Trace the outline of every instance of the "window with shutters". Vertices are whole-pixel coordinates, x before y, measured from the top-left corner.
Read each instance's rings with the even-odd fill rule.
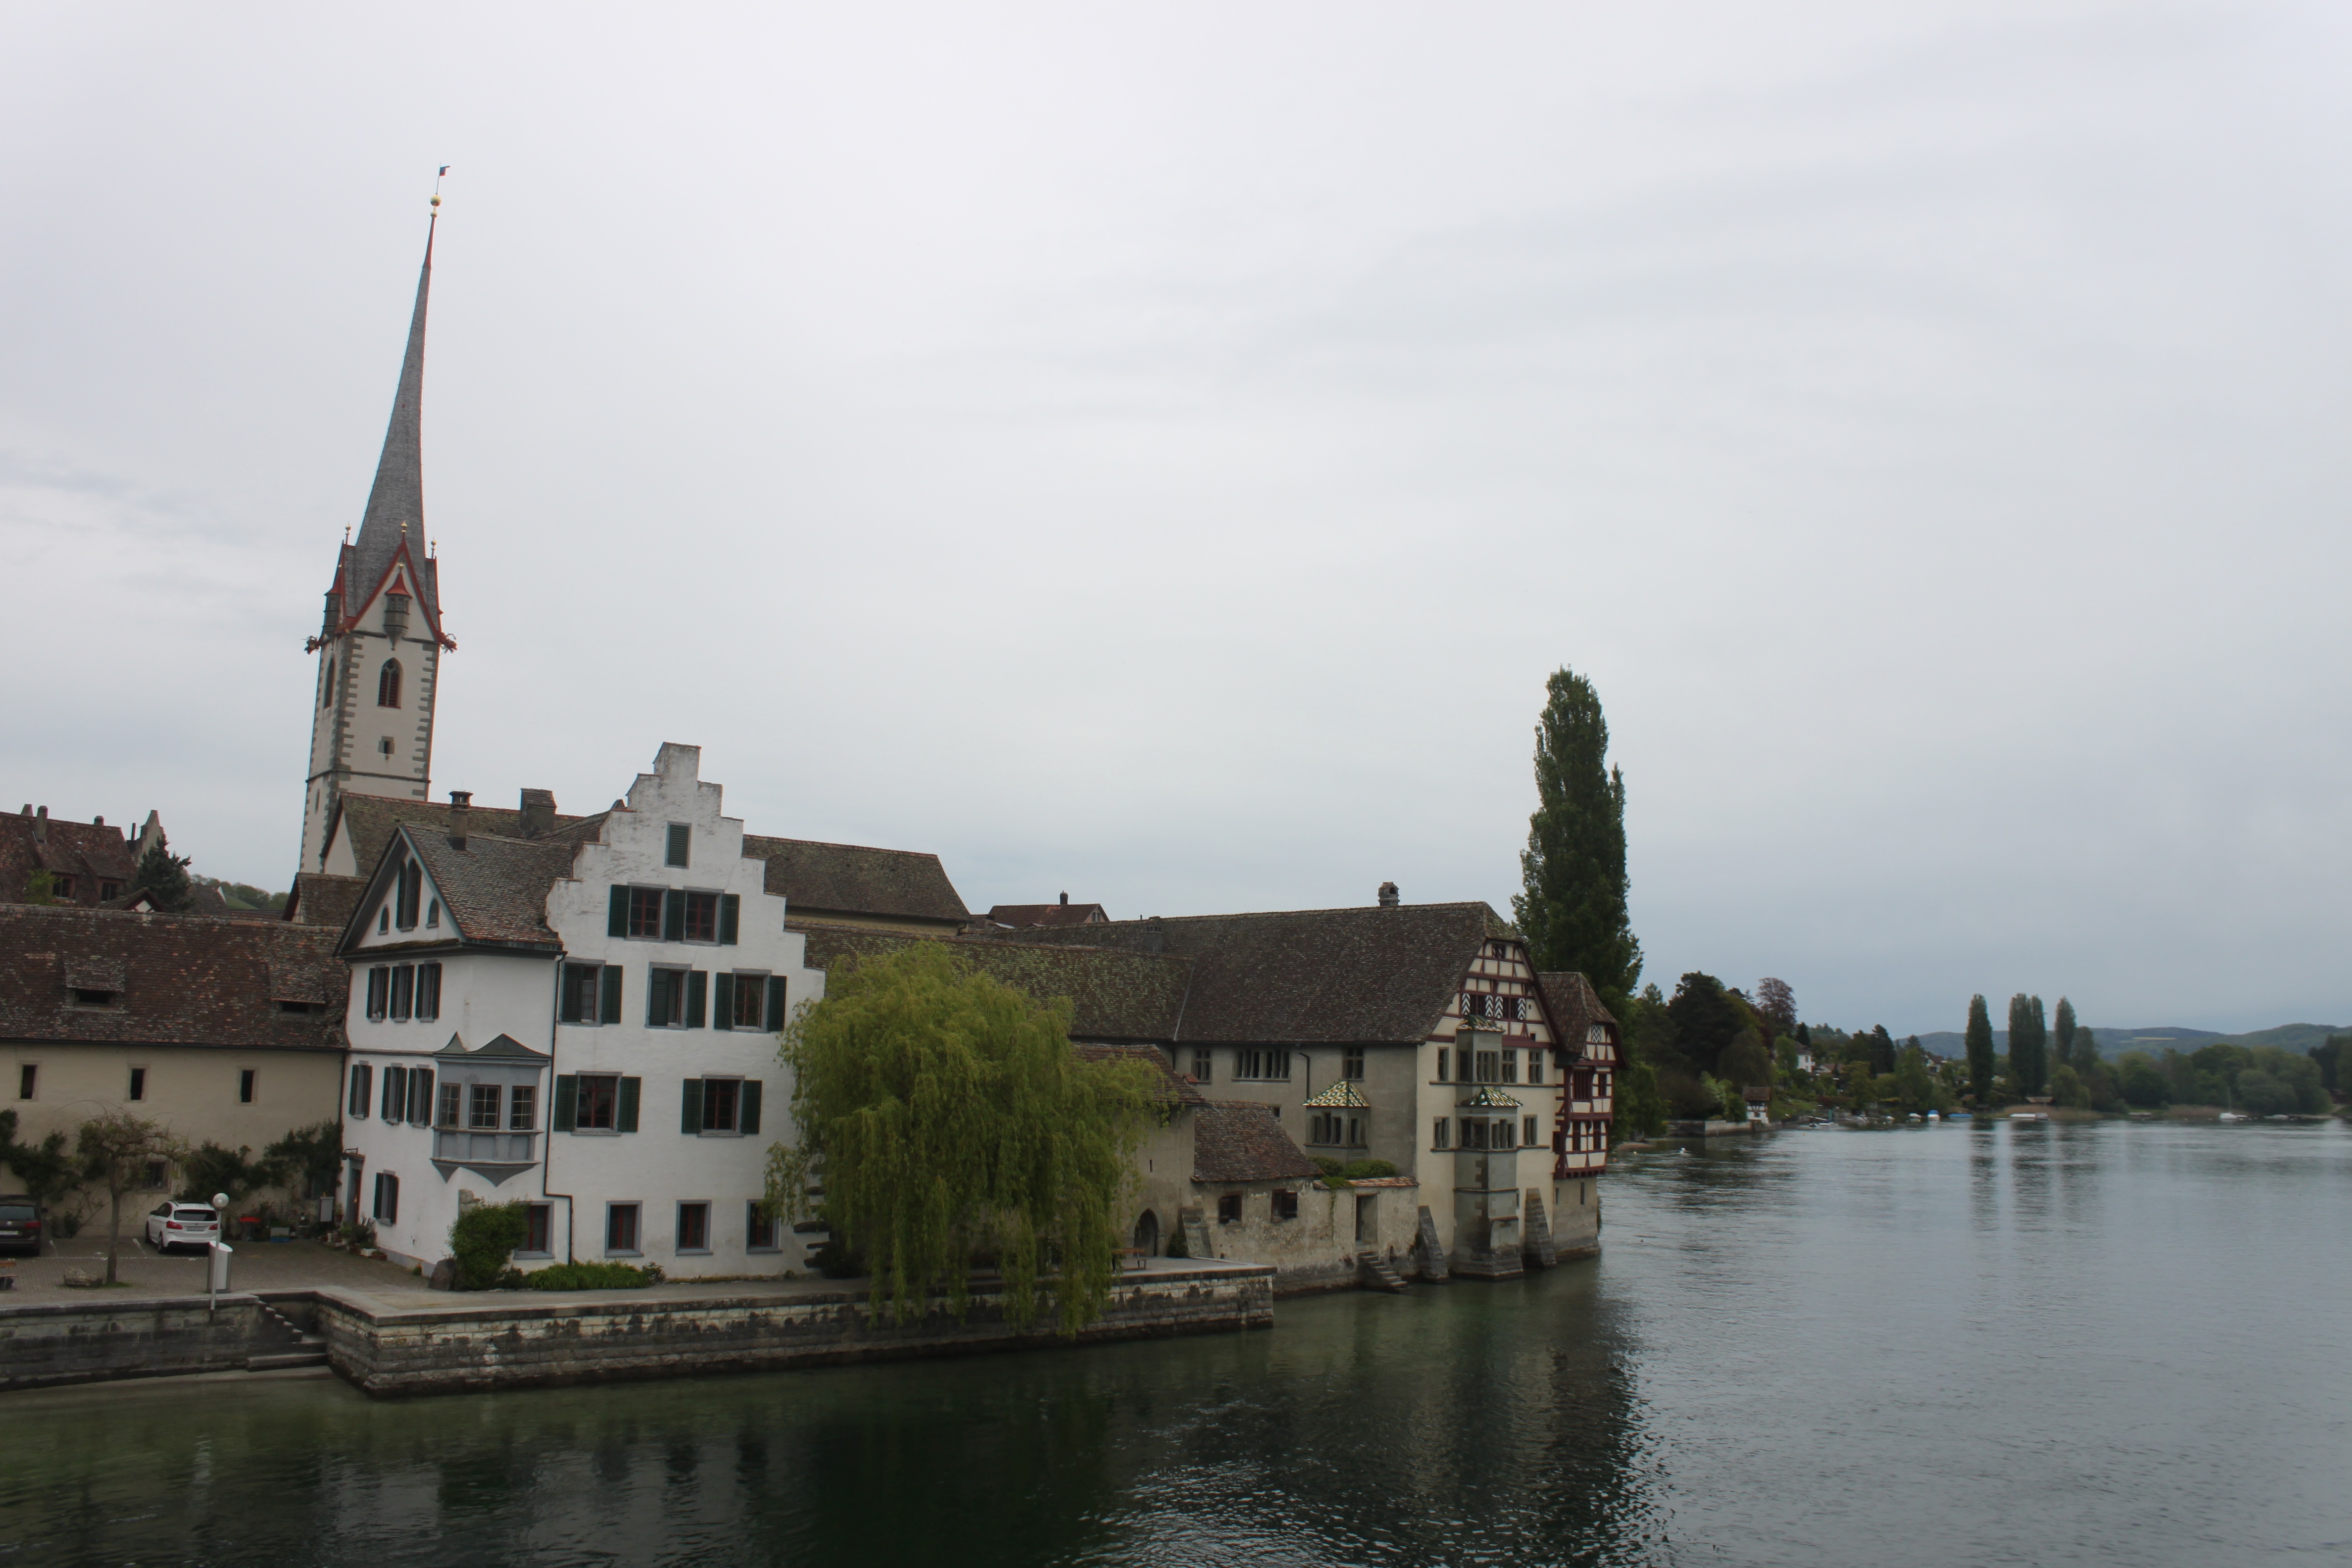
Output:
[[[590,1026],[621,1022],[622,973],[619,965],[565,963],[560,985],[559,1019],[562,1023]]]
[[[738,972],[730,974],[723,973],[717,977],[722,989],[718,1012],[725,1026],[739,1030],[759,1031],[765,1026],[767,1013],[767,987],[770,977],[762,973]]]
[[[433,1105],[435,1074],[431,1068],[408,1068],[407,1119],[410,1123],[421,1127],[428,1124]],[[388,1070],[396,1072],[401,1069],[393,1068]]]
[[[615,1131],[619,1078],[613,1075],[583,1075],[578,1079],[577,1101],[574,1123],[575,1129],[585,1131]]]
[[[415,979],[415,965],[404,964],[392,967],[390,1014],[391,1021],[407,1021],[412,1014]]]
[[[391,969],[382,965],[370,968],[367,978],[366,1017],[371,1021],[383,1021],[387,1016],[390,994]]]
[[[419,964],[416,968],[416,980],[415,1016],[418,1021],[433,1021],[437,1019],[441,993],[442,965],[436,962]]]
[[[500,1123],[501,1100],[501,1086],[494,1084],[476,1084],[468,1086],[468,1128],[477,1131],[497,1131]]]
[[[388,1123],[397,1123],[405,1120],[408,1075],[404,1069],[394,1068],[386,1070],[383,1076],[381,1106],[381,1118]]]
[[[695,1201],[678,1203],[676,1244],[676,1251],[682,1253],[708,1253],[710,1249],[709,1203]]]
[[[356,1064],[352,1068],[347,1108],[348,1114],[356,1119],[367,1118],[371,1103],[373,1067],[367,1064]]]
[[[739,1130],[739,1114],[742,1087],[740,1079],[709,1079],[703,1080],[700,1113],[700,1131],[707,1133],[736,1133]]]
[[[390,1173],[379,1173],[375,1179],[373,1217],[379,1224],[393,1224],[397,1223],[399,1189],[398,1176]]]
[[[519,1085],[509,1089],[509,1131],[532,1131],[535,1127],[536,1085]]]
[[[661,940],[666,889],[632,887],[626,889],[626,936],[635,940]]]
[[[669,824],[667,830],[666,865],[675,868],[687,868],[689,863],[691,835],[690,826],[686,824]]]
[[[1242,1219],[1242,1195],[1238,1194],[1223,1194],[1218,1197],[1218,1219],[1221,1224],[1236,1224]]]
[[[1271,1194],[1272,1218],[1276,1222],[1293,1220],[1297,1217],[1298,1205],[1298,1194],[1295,1191],[1276,1191]]]
[[[653,1027],[703,1027],[707,1005],[705,993],[709,976],[705,972],[657,967],[648,970],[646,1025]]]
[[[685,893],[683,921],[679,939],[690,942],[716,942],[719,938],[719,909],[720,894],[713,892],[689,891]]]
[[[639,1226],[640,1205],[635,1203],[617,1203],[607,1205],[606,1251],[608,1255],[636,1256],[639,1252]]]

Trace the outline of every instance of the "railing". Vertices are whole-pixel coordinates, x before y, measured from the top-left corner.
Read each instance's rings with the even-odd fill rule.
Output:
[[[535,1146],[539,1132],[440,1128],[435,1130],[435,1160],[526,1165],[536,1162]]]

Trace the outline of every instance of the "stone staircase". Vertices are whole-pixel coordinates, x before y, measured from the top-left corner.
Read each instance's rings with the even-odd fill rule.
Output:
[[[1204,1210],[1198,1206],[1181,1209],[1179,1218],[1190,1258],[1213,1260],[1216,1256],[1205,1221]]]
[[[262,1316],[284,1330],[291,1344],[288,1350],[253,1354],[247,1357],[246,1367],[248,1372],[276,1371],[326,1366],[328,1360],[323,1339],[304,1331],[269,1302],[265,1300],[259,1304]]]
[[[1405,1293],[1409,1285],[1381,1254],[1368,1248],[1358,1252],[1359,1283],[1364,1288],[1382,1290],[1393,1293]]]
[[[1421,1258],[1421,1278],[1425,1281],[1445,1281],[1449,1277],[1449,1268],[1445,1253],[1440,1242],[1431,1212],[1427,1205],[1420,1205],[1418,1213],[1417,1235],[1414,1248]]]
[[[1543,1200],[1538,1193],[1530,1190],[1524,1198],[1527,1207],[1525,1216],[1526,1237],[1522,1253],[1526,1261],[1544,1268],[1554,1268],[1559,1261],[1554,1237]]]

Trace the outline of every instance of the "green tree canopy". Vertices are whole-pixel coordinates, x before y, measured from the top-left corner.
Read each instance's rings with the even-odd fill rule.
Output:
[[[1696,1073],[1716,1075],[1720,1057],[1748,1022],[1744,1011],[1717,978],[1698,971],[1683,974],[1673,996],[1665,1005],[1665,1016],[1672,1027],[1672,1046]]]
[[[1524,890],[1513,899],[1514,917],[1539,970],[1581,972],[1621,1021],[1642,969],[1642,952],[1630,925],[1622,773],[1607,764],[1608,730],[1599,697],[1589,680],[1562,667],[1547,680],[1548,700],[1538,724],[1535,770],[1538,798],[1522,859]]]
[[[2010,1059],[2019,1095],[2030,1098],[2049,1094],[2049,1065],[2046,1021],[2041,998],[2019,993],[2011,999],[2009,1017]]]
[[[1971,1092],[1979,1105],[1988,1105],[1990,1100],[1996,1068],[1995,1042],[1986,998],[1980,993],[1970,999],[1965,1034],[1965,1050]]]
[[[51,1131],[37,1145],[16,1142],[17,1111],[0,1109],[0,1165],[13,1171],[26,1194],[46,1206],[79,1185],[83,1173],[80,1163],[68,1152],[68,1141],[63,1131]]]
[[[2053,1031],[2054,1049],[2053,1059],[2056,1063],[2073,1065],[2077,1026],[2074,1010],[2070,999],[2063,994],[2055,1009]]]
[[[1140,1140],[1158,1110],[1155,1084],[1140,1063],[1080,1059],[1068,1043],[1069,1003],[1044,1004],[985,974],[940,944],[921,943],[887,956],[846,963],[829,971],[824,999],[800,1011],[783,1032],[781,1056],[795,1075],[793,1107],[798,1142],[772,1147],[767,1199],[779,1213],[811,1213],[811,1188],[822,1183],[822,1212],[840,1240],[866,1258],[873,1274],[871,1310],[888,1304],[897,1321],[920,1313],[941,1285],[959,1318],[968,1309],[968,1274],[975,1253],[992,1254],[1006,1281],[1008,1317],[1019,1323],[1034,1320],[1041,1271],[1051,1265],[1059,1331],[1069,1336],[1103,1312],[1125,1235],[1119,1221]]]
[[[190,860],[171,855],[161,833],[136,863],[132,879],[132,890],[149,890],[157,908],[167,912],[182,912],[188,909],[194,900],[186,869]]]
[[[191,1151],[163,1125],[133,1116],[128,1110],[117,1110],[85,1121],[78,1130],[77,1151],[89,1177],[107,1191],[110,1202],[107,1284],[118,1283],[122,1199],[128,1193],[149,1184],[147,1174],[150,1164],[162,1164],[167,1169],[186,1158]]]

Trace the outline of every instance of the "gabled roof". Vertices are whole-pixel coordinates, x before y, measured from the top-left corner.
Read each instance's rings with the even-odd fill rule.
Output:
[[[331,875],[321,872],[299,872],[283,916],[288,921],[338,931],[349,922],[368,885],[366,878]]]
[[[1421,1041],[1450,1004],[1488,938],[1516,934],[1507,923],[1483,901],[1154,919],[1024,931],[1018,941],[1108,947],[1190,958],[1193,972],[1178,1038],[1187,1043],[1409,1043]]]
[[[1194,1111],[1194,1182],[1264,1182],[1320,1177],[1321,1170],[1300,1151],[1268,1106],[1251,1102],[1203,1101]]]
[[[1492,1085],[1479,1085],[1473,1093],[1457,1101],[1458,1108],[1486,1110],[1517,1110],[1523,1108],[1520,1100]]]
[[[1605,1026],[1610,1039],[1614,1040],[1618,1034],[1617,1021],[1601,1002],[1587,977],[1578,972],[1544,972],[1537,976],[1561,1048],[1571,1054],[1584,1051],[1591,1025],[1600,1024]]]
[[[0,902],[22,901],[32,872],[41,870],[79,879],[74,902],[96,903],[101,879],[128,882],[135,868],[135,857],[121,827],[32,815],[0,813]]]
[[[1093,1043],[1074,1044],[1074,1055],[1087,1060],[1127,1059],[1139,1061],[1158,1074],[1156,1097],[1163,1102],[1196,1106],[1206,1103],[1191,1079],[1174,1071],[1164,1051],[1154,1046]]]
[[[1320,1109],[1370,1109],[1370,1101],[1363,1097],[1355,1081],[1342,1079],[1323,1091],[1309,1098],[1303,1102],[1306,1107]]]
[[[478,1048],[468,1049],[457,1034],[453,1033],[448,1042],[434,1054],[453,1058],[481,1059],[485,1058],[535,1062],[551,1060],[551,1054],[536,1051],[502,1032]]]
[[[338,797],[335,817],[329,824],[327,840],[331,844],[339,829],[349,837],[359,875],[369,876],[377,866],[395,827],[404,823],[417,824],[446,834],[453,808],[450,803],[345,794]],[[469,807],[469,832],[525,840],[521,810],[476,805]],[[554,828],[539,838],[569,840],[593,837],[607,813],[586,816],[553,816]]]
[[[1072,1037],[1087,1041],[1172,1041],[1181,1016],[1190,963],[1182,959],[1119,951],[1045,945],[1011,941],[927,936],[842,925],[795,923],[806,941],[805,962],[813,968],[829,969],[847,956],[886,956],[918,942],[940,942],[972,962],[981,971],[1045,1003],[1066,997],[1073,1003]]]
[[[561,952],[561,941],[545,921],[547,899],[553,884],[569,877],[578,846],[563,841],[511,839],[470,832],[462,849],[452,844],[447,835],[404,824],[396,828],[364,896],[343,930],[342,952],[356,952],[371,915],[391,891],[403,846],[414,851],[430,879],[459,942],[527,951]]]
[[[96,910],[69,906],[0,905],[0,1039],[341,1051],[345,1046],[341,1008],[333,1004],[348,994],[349,973],[334,955],[336,931],[276,922]],[[116,993],[116,1000],[100,1007],[78,1005],[71,989],[75,983]],[[289,1012],[279,1005],[284,1001],[330,1004],[323,1012]]]
[[[782,896],[793,919],[823,920],[829,914],[920,920],[963,924],[971,918],[936,854],[745,835],[742,855],[767,862],[765,891]]]

